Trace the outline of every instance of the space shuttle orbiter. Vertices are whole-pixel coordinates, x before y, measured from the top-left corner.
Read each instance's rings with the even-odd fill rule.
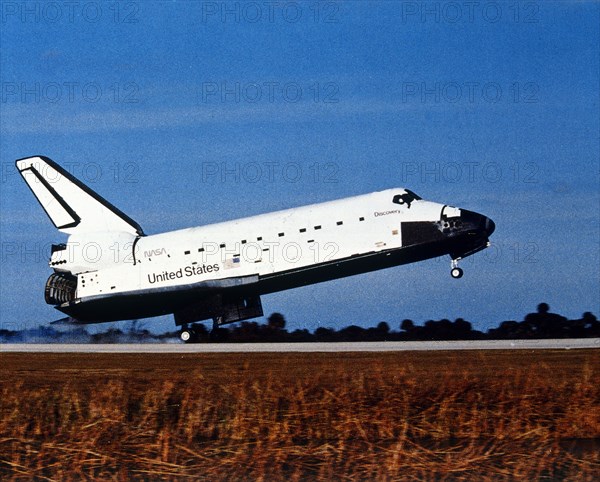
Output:
[[[184,341],[194,341],[194,322],[212,319],[215,326],[262,316],[261,295],[366,272],[419,261],[448,254],[451,258],[451,275],[457,279],[463,275],[457,261],[487,247],[495,226],[492,220],[474,212],[425,200],[406,188],[398,188],[209,225],[146,236],[141,226],[47,157],[37,156],[16,160],[17,168],[57,229],[69,235],[66,243],[53,245],[49,263],[53,271],[46,284],[45,301],[80,323],[95,323],[173,314]]]

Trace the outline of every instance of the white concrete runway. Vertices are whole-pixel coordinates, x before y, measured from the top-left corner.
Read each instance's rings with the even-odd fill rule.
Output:
[[[0,353],[18,352],[37,353],[260,353],[275,352],[279,353],[292,352],[308,353],[313,352],[381,352],[412,351],[471,350],[524,349],[530,350],[543,349],[579,349],[600,348],[600,338],[589,338],[587,339],[541,340],[455,341],[374,342],[314,343],[264,343],[242,344],[223,343],[201,344],[187,344],[180,343],[156,344],[0,344]]]

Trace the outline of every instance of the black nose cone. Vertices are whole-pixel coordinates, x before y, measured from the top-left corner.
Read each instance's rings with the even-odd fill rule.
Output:
[[[485,216],[475,212],[466,210],[461,210],[461,219],[464,224],[464,228],[475,233],[479,233],[483,234],[488,238],[495,230],[495,223],[489,218]]]

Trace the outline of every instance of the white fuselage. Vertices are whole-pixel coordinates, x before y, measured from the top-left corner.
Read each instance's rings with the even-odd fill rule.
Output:
[[[89,234],[89,241],[75,236],[70,236],[67,250],[55,253],[49,263],[53,268],[70,272],[78,277],[77,298],[82,299],[102,295],[157,289],[232,277],[261,276],[294,270],[364,254],[402,247],[401,222],[438,221],[443,208],[447,216],[460,216],[459,209],[423,200],[414,200],[411,205],[390,203],[394,194],[405,190],[398,188],[320,204],[311,205],[210,225],[139,237],[126,233],[104,240],[93,233]]]
[[[463,276],[458,261],[487,247],[495,226],[492,220],[475,212],[423,200],[409,189],[399,188],[215,224],[147,236],[139,224],[46,156],[34,156],[15,160],[16,168],[56,228],[69,236],[67,244],[52,244],[50,266],[54,271],[47,279],[44,290],[44,300],[76,322],[89,323],[134,319],[173,314],[177,325],[183,326],[182,339],[188,341],[193,338],[191,323],[212,319],[215,326],[263,316],[261,295],[446,255],[452,258],[451,276],[455,278]]]

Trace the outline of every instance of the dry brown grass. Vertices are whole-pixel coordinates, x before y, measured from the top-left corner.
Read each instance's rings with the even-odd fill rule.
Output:
[[[600,358],[598,349],[576,351],[392,353],[356,354],[236,354],[179,355],[67,354],[60,355],[0,354],[0,480],[8,480],[248,480],[597,480],[600,474]]]

